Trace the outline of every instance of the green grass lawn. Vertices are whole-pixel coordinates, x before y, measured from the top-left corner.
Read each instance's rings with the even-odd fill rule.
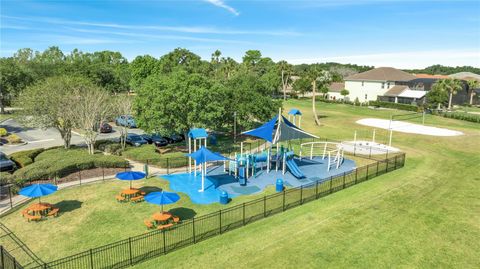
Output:
[[[138,265],[135,268],[182,267],[216,268],[225,267],[251,268],[270,267],[429,267],[446,267],[473,268],[479,265],[477,255],[480,249],[480,205],[479,198],[480,128],[478,124],[432,116],[427,116],[426,124],[463,131],[466,135],[458,137],[436,137],[394,133],[393,145],[407,152],[407,164],[401,169],[269,218]],[[44,200],[54,203],[59,203],[64,213],[57,218],[37,223],[28,223],[16,212],[1,218],[2,222],[12,230],[36,253],[46,261],[146,232],[142,222],[159,208],[146,203],[134,204],[119,204],[114,199],[115,194],[127,186],[128,182],[110,181],[105,183],[93,184],[60,191]],[[391,110],[374,110],[346,105],[318,103],[322,126],[318,127],[312,124],[311,105],[309,100],[287,102],[286,110],[294,107],[303,110],[302,126],[305,130],[321,136],[339,140],[352,140],[354,130],[358,130],[358,139],[371,137],[372,128],[354,124],[356,120],[367,117],[389,118],[392,113],[401,114],[406,112]],[[218,204],[202,206],[192,204],[187,197],[181,194],[182,198],[179,202],[166,208],[183,218],[199,216],[224,207]],[[167,181],[152,178],[134,183],[136,187],[168,188]],[[230,205],[241,203],[273,192],[271,188],[259,195],[236,198]],[[388,133],[378,130],[377,140],[385,139]]]

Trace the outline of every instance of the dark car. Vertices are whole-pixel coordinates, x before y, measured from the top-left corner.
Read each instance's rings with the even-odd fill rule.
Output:
[[[178,143],[184,141],[184,135],[182,135],[174,134],[170,136],[170,138],[173,142],[174,143]]]
[[[16,168],[16,164],[7,157],[7,155],[2,152],[0,152],[0,171],[2,172],[6,171],[10,172],[15,170]]]
[[[141,136],[136,134],[130,134],[132,133],[128,134],[127,133],[126,143],[130,144],[130,145],[138,147],[145,144],[148,144],[148,141],[146,140]]]
[[[109,123],[105,122],[101,123],[99,130],[100,130],[100,133],[111,133],[112,131],[112,127]]]
[[[165,146],[169,144],[169,141],[164,137],[158,134],[145,134],[141,136],[150,144],[155,144],[155,146],[160,147],[161,147]]]

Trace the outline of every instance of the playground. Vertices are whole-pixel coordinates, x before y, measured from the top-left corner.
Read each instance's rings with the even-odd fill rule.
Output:
[[[355,161],[344,158],[343,145],[339,143],[323,142],[308,142],[300,145],[300,156],[295,155],[291,140],[312,139],[319,138],[300,129],[301,119],[301,112],[297,109],[292,109],[288,114],[288,120],[281,112],[269,121],[255,129],[243,132],[242,135],[263,139],[265,142],[262,147],[244,153],[243,142],[240,153],[236,153],[231,156],[225,156],[210,151],[207,146],[208,134],[206,130],[198,128],[190,130],[188,134],[189,155],[189,172],[159,176],[170,182],[170,189],[187,194],[195,204],[228,203],[228,199],[237,197],[241,195],[249,195],[261,192],[269,186],[275,185],[278,192],[286,188],[296,187],[313,182],[321,182],[338,175],[351,173],[356,167]],[[308,153],[302,157],[303,151]]]

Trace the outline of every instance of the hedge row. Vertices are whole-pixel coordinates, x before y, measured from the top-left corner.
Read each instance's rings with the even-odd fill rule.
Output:
[[[61,148],[57,148],[44,151],[36,156],[34,162],[14,172],[13,176],[16,184],[21,185],[26,182],[30,181],[46,179],[50,179],[55,177],[60,178],[79,171],[81,170],[104,167],[105,168],[121,168],[126,166],[129,163],[119,156],[107,156],[100,153],[91,155],[83,148],[75,148],[67,150]]]
[[[155,151],[155,145],[144,145],[140,147],[131,147],[122,152],[122,156],[128,159],[134,160],[139,162],[146,163],[158,166],[164,168],[175,168],[182,167],[186,165],[186,160],[185,153],[180,152],[176,152],[168,153],[161,154]]]
[[[40,149],[36,149],[23,151],[17,152],[10,155],[11,160],[15,162],[20,168],[26,167],[28,165],[33,163],[35,158],[46,149],[41,148]]]
[[[419,106],[406,104],[398,103],[387,102],[377,101],[370,101],[369,104],[371,106],[388,108],[417,112],[421,112],[423,111],[423,107]]]
[[[461,112],[443,112],[436,115],[440,115],[446,118],[448,118],[466,121],[477,123],[480,123],[480,116],[472,114]]]

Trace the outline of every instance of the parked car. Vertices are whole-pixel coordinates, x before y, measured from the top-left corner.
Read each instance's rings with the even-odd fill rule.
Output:
[[[169,144],[177,143],[183,141],[184,141],[184,136],[176,134],[172,134],[172,135],[163,136],[163,138],[167,140]]]
[[[1,152],[0,153],[0,172],[8,171],[9,172],[13,171],[17,168],[15,163],[11,160],[9,159],[5,153]]]
[[[137,127],[134,119],[131,115],[122,115],[118,117],[117,117],[115,122],[117,126],[125,126],[129,128],[135,128]]]
[[[100,133],[108,133],[112,132],[112,127],[109,123],[105,122],[102,122],[100,125],[100,129],[99,127]]]
[[[128,135],[127,133],[126,143],[137,147],[146,144],[148,144],[148,141],[143,138],[142,136],[135,134],[129,133]]]
[[[163,146],[168,144],[168,140],[158,134],[143,134],[142,137],[143,138],[150,144],[154,143],[154,144],[158,145]]]

